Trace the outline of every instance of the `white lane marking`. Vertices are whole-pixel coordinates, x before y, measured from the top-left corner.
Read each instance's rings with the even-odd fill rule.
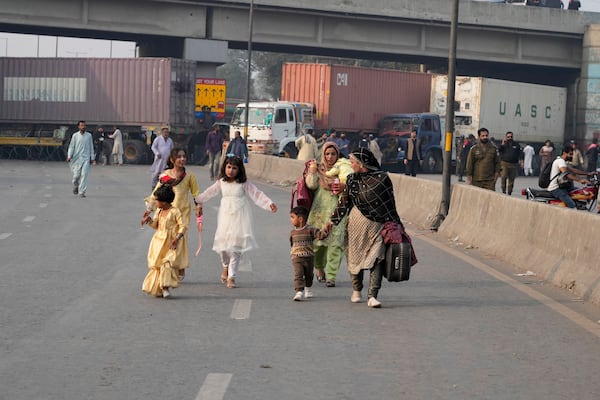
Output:
[[[51,190],[52,188],[52,186],[47,186],[45,187],[47,190]]]
[[[11,236],[13,234],[11,233],[4,233],[0,234],[0,240],[6,239],[7,238]]]
[[[53,196],[52,194],[44,194],[44,197],[49,198]]]
[[[48,205],[48,203],[40,203],[39,206],[41,208],[46,208]]]
[[[594,335],[600,338],[600,326],[596,322],[591,320],[543,294],[538,292],[524,284],[512,278],[497,271],[491,267],[455,249],[449,248],[426,236],[418,236],[423,240],[445,252],[449,253],[473,266],[478,269],[518,290],[565,317],[589,332]],[[415,232],[411,233],[415,236]]]
[[[34,216],[28,216],[24,218],[23,221],[24,222],[29,222],[33,221],[36,217]]]
[[[249,317],[252,301],[253,300],[240,299],[236,299],[233,306],[230,318],[239,320],[244,319],[248,319]]]
[[[223,398],[232,378],[232,374],[220,373],[210,373],[206,376],[205,380],[198,393],[195,400],[219,400],[223,399]]]

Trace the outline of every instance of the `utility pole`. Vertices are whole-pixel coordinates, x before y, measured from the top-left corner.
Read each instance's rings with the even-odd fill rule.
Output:
[[[249,15],[249,35],[248,39],[247,74],[246,90],[245,107],[245,120],[244,139],[247,139],[248,135],[249,121],[249,108],[250,96],[251,74],[251,66],[252,46],[253,24],[253,5],[254,1],[251,0],[250,4]]]
[[[445,144],[443,164],[442,191],[442,197],[438,213],[430,229],[437,230],[448,213],[450,204],[451,190],[450,180],[451,176],[451,163],[452,149],[454,134],[454,104],[455,96],[456,64],[457,30],[459,10],[459,0],[452,0],[451,28],[450,33],[450,38],[448,62],[448,79],[446,113],[446,121]]]

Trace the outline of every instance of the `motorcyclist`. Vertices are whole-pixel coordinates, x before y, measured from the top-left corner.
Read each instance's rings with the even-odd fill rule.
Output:
[[[553,163],[550,174],[551,180],[547,190],[556,198],[564,202],[568,208],[575,208],[576,205],[569,195],[569,191],[573,188],[572,182],[575,181],[584,184],[589,184],[590,182],[586,179],[579,179],[576,175],[588,175],[588,173],[569,166],[568,166],[567,162],[571,161],[573,156],[573,147],[567,142],[563,147],[561,156],[556,158]],[[559,187],[559,180],[564,177],[570,181],[570,187]]]

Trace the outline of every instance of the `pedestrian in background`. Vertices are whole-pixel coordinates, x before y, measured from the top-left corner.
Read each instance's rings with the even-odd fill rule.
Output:
[[[235,131],[234,135],[234,139],[230,142],[226,151],[226,156],[233,155],[238,157],[243,160],[247,160],[248,156],[248,150],[246,142],[241,136],[241,131]]]
[[[469,152],[471,148],[475,145],[476,141],[474,134],[469,134],[466,140],[464,141],[462,149],[460,153],[459,179],[457,180],[460,182],[464,182],[463,178],[466,172],[466,165]]]
[[[592,138],[592,143],[588,147],[586,151],[587,163],[587,172],[595,172],[597,168],[598,157],[599,153],[598,138]]]
[[[340,137],[338,142],[338,146],[342,155],[345,157],[343,158],[348,158],[350,149],[349,146],[350,146],[350,142],[346,137],[346,136],[345,132],[340,132]]]
[[[218,178],[219,169],[222,150],[224,140],[219,130],[219,126],[214,126],[210,131],[207,137],[206,142],[206,153],[208,156],[208,163],[210,174],[210,180],[213,181]]]
[[[383,154],[376,139],[375,139],[373,134],[369,134],[369,149],[376,159],[381,166],[383,155]]]
[[[78,122],[78,131],[73,134],[69,144],[66,161],[70,163],[70,168],[72,173],[73,193],[75,195],[79,194],[82,198],[86,197],[87,183],[90,170],[90,163],[95,165],[95,155],[93,145],[93,139],[91,133],[86,131],[86,124],[83,120]]]
[[[502,141],[498,149],[500,157],[501,175],[501,189],[504,194],[512,195],[514,184],[519,168],[519,161],[522,160],[522,153],[520,145],[513,139],[513,132],[509,131],[505,135],[505,137]]]
[[[531,145],[527,144],[526,144],[523,150],[524,160],[523,171],[525,176],[533,175],[533,158],[535,154],[535,150],[534,149]]]
[[[327,236],[327,232],[318,229],[307,224],[309,212],[305,207],[297,206],[290,211],[290,217],[291,223],[294,228],[290,234],[290,240],[291,250],[290,252],[294,275],[294,293],[293,301],[299,301],[303,298],[309,298],[313,297],[312,287],[314,272],[314,257],[313,242],[316,238],[322,240]]]
[[[581,2],[578,0],[569,0],[568,9],[569,10],[579,10],[579,9],[581,6]]]
[[[313,135],[313,128],[307,125],[304,129],[304,134],[295,140],[294,144],[298,151],[297,159],[303,161],[307,161],[313,159],[318,159],[319,157],[317,142]]]
[[[166,184],[161,186],[152,194],[156,211],[153,218],[145,214],[141,221],[142,227],[145,223],[156,230],[150,242],[147,258],[147,263],[150,270],[143,281],[142,290],[151,295],[166,298],[171,296],[170,289],[179,287],[177,259],[182,259],[176,254],[182,250],[180,243],[184,238],[188,225],[184,221],[180,211],[171,205],[176,195],[170,185]]]
[[[219,194],[222,196],[217,217],[217,226],[214,239],[213,250],[220,255],[222,265],[221,282],[227,284],[227,288],[235,288],[238,269],[241,257],[244,253],[257,247],[254,231],[252,211],[248,198],[252,200],[258,207],[276,212],[277,208],[276,204],[253,184],[248,181],[243,161],[239,156],[226,156],[220,171],[220,178],[201,194],[195,197],[201,214],[204,203]]]
[[[406,150],[404,162],[405,166],[405,173],[406,175],[415,177],[418,169],[422,162],[420,147],[421,144],[419,139],[417,139],[417,130],[413,129],[410,133],[410,137],[406,143]]]
[[[478,129],[478,142],[471,148],[467,157],[466,169],[467,183],[475,186],[494,191],[496,182],[498,178],[500,170],[500,160],[497,148],[490,142],[489,135],[489,131],[485,128]]]
[[[570,140],[569,143],[570,147],[573,149],[573,153],[572,160],[568,163],[572,168],[579,169],[583,169],[584,167],[584,159],[574,140]]]
[[[540,172],[544,170],[545,167],[548,162],[552,162],[554,160],[555,150],[553,145],[551,141],[550,140],[546,140],[544,144],[540,149],[539,153],[540,157]]]
[[[152,189],[154,190],[158,181],[158,177],[165,168],[172,150],[174,149],[174,144],[172,140],[169,136],[169,129],[165,127],[161,129],[161,134],[153,142],[151,148],[154,155],[154,161],[150,169],[152,180]]]
[[[112,161],[114,165],[122,166],[123,162],[123,141],[122,134],[120,130],[117,126],[114,126],[114,130],[113,134],[109,135],[109,139],[113,139],[112,157]]]

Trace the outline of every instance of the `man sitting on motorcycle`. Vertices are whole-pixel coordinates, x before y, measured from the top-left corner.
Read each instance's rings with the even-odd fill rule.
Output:
[[[584,184],[589,184],[589,181],[585,179],[579,179],[576,175],[587,175],[586,172],[576,169],[567,165],[567,162],[572,160],[573,154],[573,147],[567,142],[563,147],[561,156],[556,158],[553,162],[550,175],[551,179],[550,183],[547,189],[553,196],[565,203],[568,208],[576,208],[575,202],[574,202],[569,195],[569,191],[573,186],[572,182],[570,188],[561,188],[559,185],[559,179],[568,171],[566,178],[571,181],[575,181]]]

